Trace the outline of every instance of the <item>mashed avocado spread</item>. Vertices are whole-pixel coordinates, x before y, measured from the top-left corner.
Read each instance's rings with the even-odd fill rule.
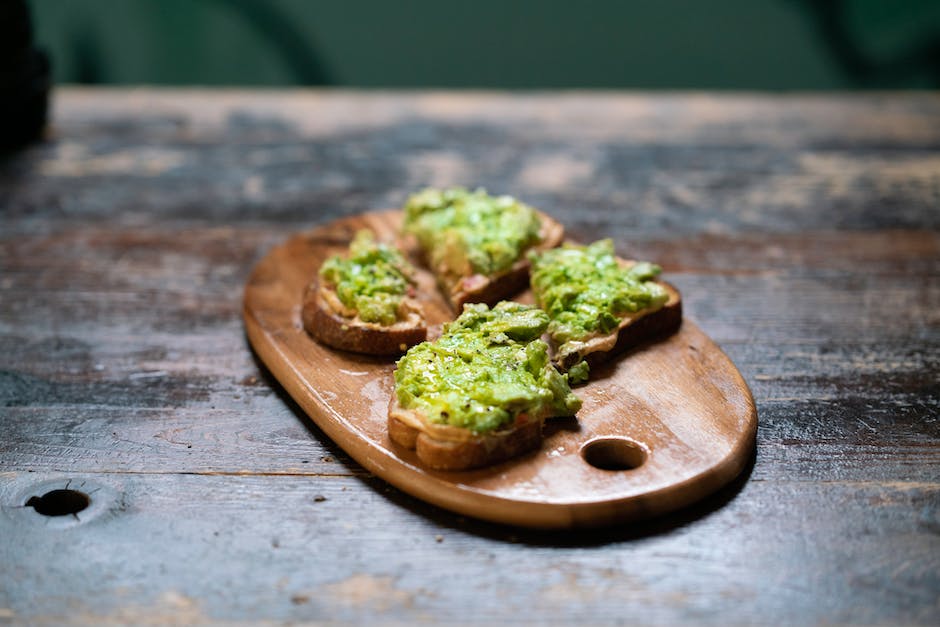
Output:
[[[618,263],[611,240],[604,239],[587,246],[568,245],[537,254],[529,253],[532,264],[531,282],[537,303],[552,318],[547,330],[559,347],[559,353],[564,353],[568,343],[582,341],[594,336],[609,334],[616,329],[624,315],[647,309],[658,310],[668,301],[668,294],[664,287],[654,281],[662,269],[648,262],[639,262],[626,268]]]
[[[414,234],[429,256],[432,267],[456,276],[468,276],[472,274],[490,275],[506,270],[519,260],[524,250],[539,241],[540,218],[533,208],[509,196],[490,196],[482,188],[471,192],[463,188],[452,188],[444,190],[427,189],[410,197],[406,203],[404,227],[406,232]]]
[[[566,375],[562,375],[550,364],[547,344],[539,338],[549,324],[548,317],[543,311],[516,303],[503,301],[491,309],[482,304],[466,305],[458,318],[445,326],[443,336],[435,342],[425,342],[413,347],[398,361],[395,376],[397,398],[402,408],[420,411],[430,422],[465,428],[477,433],[489,432],[511,425],[522,412],[537,417],[575,415],[582,403],[571,391]]]
[[[409,287],[413,268],[394,247],[376,241],[371,231],[363,230],[357,233],[351,244],[348,258],[334,256],[324,261],[319,274],[323,281],[334,288],[342,305],[357,312],[362,321],[392,326],[397,320],[402,301]]]

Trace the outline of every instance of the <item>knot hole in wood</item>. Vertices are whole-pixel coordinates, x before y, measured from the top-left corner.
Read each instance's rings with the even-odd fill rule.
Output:
[[[34,508],[38,514],[51,517],[73,515],[86,509],[91,503],[90,496],[81,491],[69,489],[54,489],[40,496],[31,496],[24,505]]]

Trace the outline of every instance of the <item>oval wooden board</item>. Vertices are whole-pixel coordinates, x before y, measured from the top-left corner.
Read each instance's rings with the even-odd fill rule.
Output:
[[[592,372],[591,382],[575,390],[584,402],[576,420],[548,420],[540,450],[492,467],[473,471],[447,472],[424,469],[412,452],[392,443],[387,436],[387,406],[393,391],[394,359],[381,359],[333,350],[318,344],[305,333],[300,320],[301,294],[327,256],[345,251],[356,229],[370,228],[383,238],[394,239],[400,223],[400,212],[383,212],[345,218],[294,237],[270,252],[254,269],[245,289],[244,317],[248,338],[258,355],[286,390],[324,432],[365,468],[407,493],[458,513],[493,521],[531,527],[558,528],[602,525],[642,518],[677,509],[711,493],[734,478],[746,465],[754,446],[757,423],[756,409],[747,385],[726,355],[688,319],[678,332],[668,338],[645,345]],[[580,452],[586,444],[605,437],[621,438],[642,448],[646,462],[631,470],[602,470],[587,463]],[[422,271],[419,281],[430,323],[439,324],[453,317],[430,276]],[[518,299],[531,302],[531,295],[524,294]]]

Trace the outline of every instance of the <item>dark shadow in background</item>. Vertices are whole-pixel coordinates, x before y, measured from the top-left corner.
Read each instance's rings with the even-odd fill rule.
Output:
[[[311,35],[300,30],[289,19],[266,0],[215,0],[218,4],[229,7],[243,18],[245,22],[270,44],[296,78],[298,84],[307,86],[332,84],[329,75],[318,58]]]
[[[72,37],[71,48],[74,55],[74,62],[76,81],[81,84],[92,85],[102,84],[107,82],[102,74],[102,69],[104,65],[100,49],[96,46],[91,34],[87,31],[77,33]]]
[[[929,86],[935,88],[940,87],[940,32],[934,30],[908,44],[907,48],[885,59],[876,59],[865,52],[864,44],[859,35],[850,30],[848,13],[850,9],[851,0],[795,0],[811,16],[821,40],[832,57],[851,80],[855,86],[865,88],[902,88],[908,82],[924,72],[929,76]]]
[[[309,86],[332,84],[329,75],[320,61],[311,35],[302,31],[284,14],[265,0],[213,0],[223,11],[228,10],[240,16],[246,26],[267,43],[294,77],[294,84]],[[82,29],[73,34],[70,49],[74,57],[74,82],[87,85],[107,84],[107,63],[93,30]]]
[[[0,0],[0,158],[4,158],[9,151],[22,147],[40,136],[46,121],[51,83],[51,68],[48,56],[34,45],[33,26],[30,10],[25,0]]]

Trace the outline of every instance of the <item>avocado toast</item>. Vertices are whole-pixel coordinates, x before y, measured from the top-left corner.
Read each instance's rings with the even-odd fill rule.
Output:
[[[455,311],[460,312],[464,302],[483,302],[491,305],[513,296],[526,287],[530,262],[525,255],[530,251],[550,249],[563,241],[564,227],[557,221],[510,196],[491,196],[481,189],[473,191],[456,187],[444,190],[428,189],[411,196],[405,204],[404,232],[416,237],[426,264],[435,276],[444,295]]]
[[[372,231],[363,230],[358,232],[351,243],[348,256],[330,256],[322,265],[315,280],[308,287],[303,297],[302,316],[304,327],[311,336],[332,347],[350,351],[378,355],[398,355],[427,337],[427,327],[421,306],[414,297],[414,269],[395,247],[376,241]]]
[[[409,449],[415,449],[419,460],[429,468],[460,470],[493,464],[537,448],[542,438],[542,426],[546,418],[575,415],[582,403],[571,391],[566,375],[560,374],[550,362],[547,345],[540,337],[550,322],[543,311],[514,302],[502,302],[491,309],[484,304],[467,304],[459,318],[445,326],[443,335],[436,342],[425,342],[410,349],[397,363],[395,374],[395,393],[389,406],[388,427],[391,440]]]
[[[546,311],[551,320],[548,330],[556,364],[564,371],[569,371],[573,379],[586,380],[588,364],[596,363],[650,338],[673,332],[680,326],[682,318],[681,298],[677,289],[657,278],[661,270],[653,263],[626,260],[616,257],[612,240],[605,239],[586,246],[566,245],[553,250],[529,254],[532,265],[531,282],[536,304]]]

